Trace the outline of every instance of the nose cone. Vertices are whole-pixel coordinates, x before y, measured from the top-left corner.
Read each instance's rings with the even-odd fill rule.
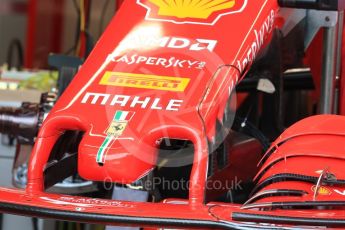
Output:
[[[87,135],[83,139],[79,147],[78,167],[78,171],[81,177],[88,180],[114,182],[124,184],[132,183],[144,176],[153,168],[156,160],[157,153],[155,148],[150,147],[145,144],[130,138],[118,138],[106,136],[104,137],[100,136],[94,137]]]

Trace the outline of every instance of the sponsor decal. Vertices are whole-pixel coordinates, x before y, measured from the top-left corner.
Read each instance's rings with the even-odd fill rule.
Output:
[[[215,48],[218,42],[217,40],[203,39],[202,38],[192,39],[180,37],[155,36],[146,35],[144,31],[139,31],[139,32],[131,34],[127,37],[120,43],[120,47],[124,50],[137,50],[144,49],[157,48],[161,47],[164,48],[177,49],[181,49],[193,51],[199,51],[208,50],[212,52]]]
[[[188,68],[203,69],[207,63],[205,62],[182,59],[178,59],[174,57],[169,58],[165,58],[149,56],[142,56],[137,54],[129,55],[116,56],[113,54],[109,54],[111,55],[108,55],[107,61],[112,62],[121,63],[125,63],[129,65],[138,64],[142,64],[155,66],[159,66],[167,68],[173,67],[184,68]]]
[[[142,97],[138,96],[118,95],[106,94],[102,93],[86,92],[81,102],[83,104],[88,104],[106,106],[106,105],[111,106],[129,107],[131,108],[138,109],[136,108],[155,110],[178,111],[182,105],[184,101],[176,99],[170,99],[167,103],[162,103],[160,98]]]
[[[105,200],[94,198],[83,198],[65,197],[61,197],[56,200],[61,202],[61,204],[68,204],[72,205],[76,204],[91,205],[101,205],[117,207],[130,208],[134,207],[134,205],[130,204],[126,204],[120,201],[115,201]]]
[[[331,195],[332,194],[331,190],[323,186],[319,186],[318,188],[317,195],[325,195],[323,196],[327,195]],[[313,185],[311,189],[314,193],[315,192],[317,188],[314,184],[314,187]]]
[[[162,90],[167,91],[184,92],[190,81],[190,79],[188,78],[173,77],[139,74],[128,73],[116,72],[109,72],[109,71],[105,73],[100,82],[101,85],[105,85],[116,86],[136,88],[147,89]]]
[[[96,158],[96,162],[100,164],[104,164],[105,162],[106,153],[108,149],[116,138],[122,135],[129,121],[131,120],[135,113],[134,112],[124,111],[116,111],[116,112],[112,121],[109,126],[105,132],[106,136],[107,135],[100,148],[97,154]]]
[[[212,1],[208,0],[176,0],[172,1],[160,0],[137,0],[137,3],[147,9],[146,20],[163,21],[170,22],[178,24],[190,24],[213,25],[223,16],[241,12],[244,10],[247,4],[248,0],[216,0]]]
[[[240,71],[241,72],[246,69],[246,67],[252,63],[255,59],[257,56],[258,52],[261,48],[263,46],[264,42],[267,38],[268,34],[272,31],[274,25],[275,19],[275,14],[274,10],[272,10],[264,22],[261,26],[259,30],[255,29],[254,28],[255,39],[252,43],[252,45],[247,49],[246,54],[242,59],[238,60],[237,61],[237,66]]]

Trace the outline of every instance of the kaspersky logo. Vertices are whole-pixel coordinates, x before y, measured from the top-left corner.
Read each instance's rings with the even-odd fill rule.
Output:
[[[160,21],[164,21],[171,22],[177,24],[194,24],[213,25],[222,17],[231,14],[242,12],[245,8],[247,4],[248,0],[170,0],[137,0],[137,3],[147,9],[146,20]]]

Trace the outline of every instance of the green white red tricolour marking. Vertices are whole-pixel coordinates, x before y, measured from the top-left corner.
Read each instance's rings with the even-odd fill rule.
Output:
[[[120,136],[121,136],[125,129],[128,123],[132,118],[135,113],[134,112],[124,111],[116,111],[116,112],[112,121],[109,126],[105,132],[107,136],[106,137],[98,151],[96,158],[96,162],[100,164],[104,164],[105,160],[106,154],[113,142]]]

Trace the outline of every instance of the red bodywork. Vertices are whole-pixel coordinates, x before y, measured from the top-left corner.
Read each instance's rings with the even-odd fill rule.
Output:
[[[112,224],[212,228],[262,228],[292,225],[344,225],[344,213],[340,210],[308,210],[294,211],[280,210],[262,211],[258,209],[243,209],[237,204],[205,203],[209,148],[209,143],[214,141],[216,134],[216,121],[221,122],[229,97],[235,86],[244,76],[259,53],[269,41],[279,15],[279,8],[276,0],[241,0],[231,1],[223,8],[218,7],[204,16],[205,7],[194,7],[198,12],[189,17],[177,10],[165,10],[169,7],[177,7],[158,1],[130,0],[124,2],[93,51],[47,118],[40,131],[31,156],[28,173],[28,183],[26,191],[0,188],[0,210],[14,213],[86,222]],[[44,193],[43,172],[52,149],[57,140],[66,130],[79,130],[85,133],[79,146],[78,159],[78,172],[84,179],[96,181],[110,180],[122,184],[130,184],[143,177],[156,166],[158,146],[162,138],[189,140],[194,144],[195,151],[190,181],[189,200],[169,200],[165,203],[140,203],[103,200]],[[331,147],[330,157],[338,156],[340,150],[332,148],[331,142],[327,144],[327,134],[335,132],[341,140],[340,128],[344,130],[344,118],[325,117],[327,128],[313,126],[307,121],[302,122],[284,133],[278,142],[293,135],[300,135],[306,139],[305,146]],[[287,157],[282,153],[277,153],[264,160],[264,168],[278,157]],[[295,154],[302,154],[299,166],[309,162],[309,153],[290,151]],[[306,127],[314,134],[312,141],[300,133],[308,131]],[[270,175],[267,171],[259,176],[260,180]],[[291,146],[287,144],[281,148],[299,148],[295,144]],[[297,170],[306,170],[295,166],[293,173]],[[324,119],[318,116],[317,121]]]
[[[40,131],[32,156],[28,179],[28,190],[42,189],[42,172],[54,143],[64,130],[80,130],[86,132],[79,147],[78,173],[86,179],[102,181],[109,177],[113,182],[132,183],[147,174],[155,165],[157,153],[157,141],[165,137],[191,140],[195,147],[195,156],[191,179],[190,200],[198,204],[203,204],[204,186],[206,179],[208,151],[208,140],[213,140],[215,136],[215,120],[222,117],[229,94],[251,63],[274,27],[274,21],[278,10],[276,1],[263,1],[252,3],[245,1],[237,1],[234,7],[208,20],[194,19],[195,22],[181,24],[179,20],[168,22],[151,19],[147,7],[153,3],[129,1],[123,4],[120,10],[71,84],[49,115]],[[106,132],[117,111],[129,112],[130,119],[122,134],[110,143],[101,157],[105,157],[102,167],[96,160],[98,152],[107,137]],[[176,68],[154,64],[159,58],[166,60],[186,60],[197,64],[192,65],[182,64]],[[129,64],[117,60],[133,59],[141,63]],[[241,14],[252,15],[241,19],[241,27],[237,19]],[[146,62],[138,61],[138,58],[156,58]],[[237,31],[222,32],[233,25]],[[126,84],[132,87],[117,87],[113,84]],[[128,20],[128,15],[131,10],[136,12]],[[171,77],[177,80],[172,81]]]

